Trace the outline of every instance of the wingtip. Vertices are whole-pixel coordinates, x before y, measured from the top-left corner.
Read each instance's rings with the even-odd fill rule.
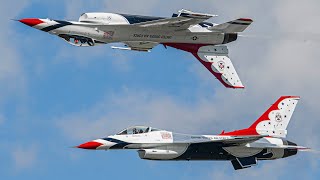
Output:
[[[234,89],[244,89],[246,87],[244,86],[233,86]]]
[[[299,99],[300,99],[300,96],[292,96],[292,98]]]
[[[253,22],[253,20],[249,18],[239,18],[238,20],[250,22]]]
[[[289,98],[300,99],[300,96],[280,96],[283,98]]]

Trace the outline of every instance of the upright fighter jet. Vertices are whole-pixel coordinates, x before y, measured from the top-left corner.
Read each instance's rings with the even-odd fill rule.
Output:
[[[198,13],[182,9],[175,14],[170,18],[110,13],[86,13],[82,14],[77,22],[47,19],[29,18],[18,20],[21,22],[32,27],[57,36],[63,39],[70,44],[81,47],[120,42],[125,44],[125,47],[116,47],[112,46],[112,48],[125,50],[144,51],[149,52],[151,49],[159,44],[172,47],[192,53],[226,88],[244,88],[232,63],[228,56],[228,50],[227,46],[223,45],[234,41],[238,38],[238,33],[242,32],[252,23],[252,19],[241,18],[221,24],[213,24],[205,21],[217,15]]]
[[[309,148],[303,147],[285,139],[288,130],[286,130],[299,99],[301,99],[297,96],[282,96],[260,117],[249,127],[244,129],[228,132],[223,131],[218,135],[192,135],[176,133],[145,126],[136,126],[124,129],[117,134],[87,142],[76,147],[93,150],[105,150],[136,149],[141,159],[151,160],[184,160],[188,161],[197,160],[218,160],[231,161],[235,170],[247,168],[256,165],[258,160],[273,160],[281,158],[285,158],[297,154],[298,151],[308,150]]]

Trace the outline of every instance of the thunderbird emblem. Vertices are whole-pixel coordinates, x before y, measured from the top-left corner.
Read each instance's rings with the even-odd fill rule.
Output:
[[[281,122],[282,121],[282,117],[280,113],[277,113],[275,117],[275,119],[277,122]]]
[[[225,63],[223,61],[219,61],[218,64],[219,69],[222,71],[223,71],[225,67]]]

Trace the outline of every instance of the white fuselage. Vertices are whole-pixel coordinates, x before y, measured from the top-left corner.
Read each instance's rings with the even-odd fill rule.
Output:
[[[104,43],[124,42],[137,41],[145,41],[161,43],[181,43],[216,44],[222,44],[224,40],[224,34],[215,32],[201,32],[202,27],[193,27],[192,29],[199,31],[189,32],[177,32],[169,31],[158,29],[149,29],[137,27],[127,26],[116,25],[105,26],[103,31],[91,25],[93,27],[85,27],[90,24],[83,23],[73,22],[75,24],[59,28],[55,30],[50,31],[50,33],[55,35],[64,34],[76,35],[80,36],[89,37]],[[104,33],[112,34],[113,35],[108,35]]]
[[[218,135],[193,135],[174,133],[162,130],[158,131],[135,134],[113,135],[107,137],[94,140],[94,142],[99,142],[101,145],[95,149],[100,150],[125,149],[137,149],[141,158],[155,160],[187,160],[183,156],[185,155],[192,156],[196,154],[194,151],[193,153],[187,152],[195,146],[203,146],[203,144],[211,144],[209,147],[214,155],[211,157],[207,155],[202,155],[205,157],[197,158],[190,158],[189,160],[207,160],[211,159],[218,160],[229,160],[230,157],[238,157],[238,158],[254,156],[266,151],[263,153],[270,156],[260,156],[257,158],[261,160],[282,158],[286,155],[284,149],[276,148],[288,143],[284,140],[279,138],[267,137],[262,138],[256,141],[235,146],[223,146],[222,142],[234,139],[232,136]],[[274,148],[264,148],[266,145],[276,147]]]
[[[48,32],[55,35],[64,34],[83,36],[91,38],[100,42],[109,43],[117,42],[138,41],[164,43],[171,43],[216,44],[223,44],[225,37],[224,33],[214,32],[208,29],[209,26],[193,25],[189,27],[187,31],[186,30],[176,31],[169,28],[153,27],[136,26],[131,23],[136,23],[143,22],[150,19],[165,19],[161,18],[144,16],[135,16],[112,13],[85,13],[80,16],[79,21],[62,21],[46,19],[39,19],[44,22],[37,27],[34,28],[41,29],[45,27],[55,26],[57,27],[49,28]],[[63,24],[60,27],[59,24]]]

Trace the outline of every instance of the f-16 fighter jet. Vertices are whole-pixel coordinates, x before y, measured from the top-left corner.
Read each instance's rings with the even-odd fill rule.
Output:
[[[160,44],[168,46],[192,53],[226,88],[244,88],[232,63],[228,55],[228,50],[227,46],[223,45],[234,41],[238,38],[238,33],[242,32],[252,23],[252,19],[241,18],[221,24],[213,24],[205,21],[217,15],[198,13],[182,9],[175,14],[170,18],[110,13],[83,13],[80,17],[78,22],[47,19],[29,18],[18,20],[27,25],[45,32],[56,35],[72,45],[81,47],[120,42],[126,45],[123,47],[116,47],[112,46],[112,48],[125,50],[144,51],[148,52],[154,47]]]
[[[250,126],[247,128],[230,132],[223,131],[218,135],[193,135],[176,133],[145,126],[136,126],[125,129],[121,131],[117,134],[87,142],[78,146],[78,148],[96,150],[137,149],[140,158],[150,160],[184,160],[188,161],[197,160],[218,160],[231,161],[235,170],[247,168],[256,165],[258,160],[273,160],[296,155],[298,151],[309,150],[309,148],[303,147],[285,139],[288,130],[286,130],[299,99],[299,96],[282,96],[260,117]]]

